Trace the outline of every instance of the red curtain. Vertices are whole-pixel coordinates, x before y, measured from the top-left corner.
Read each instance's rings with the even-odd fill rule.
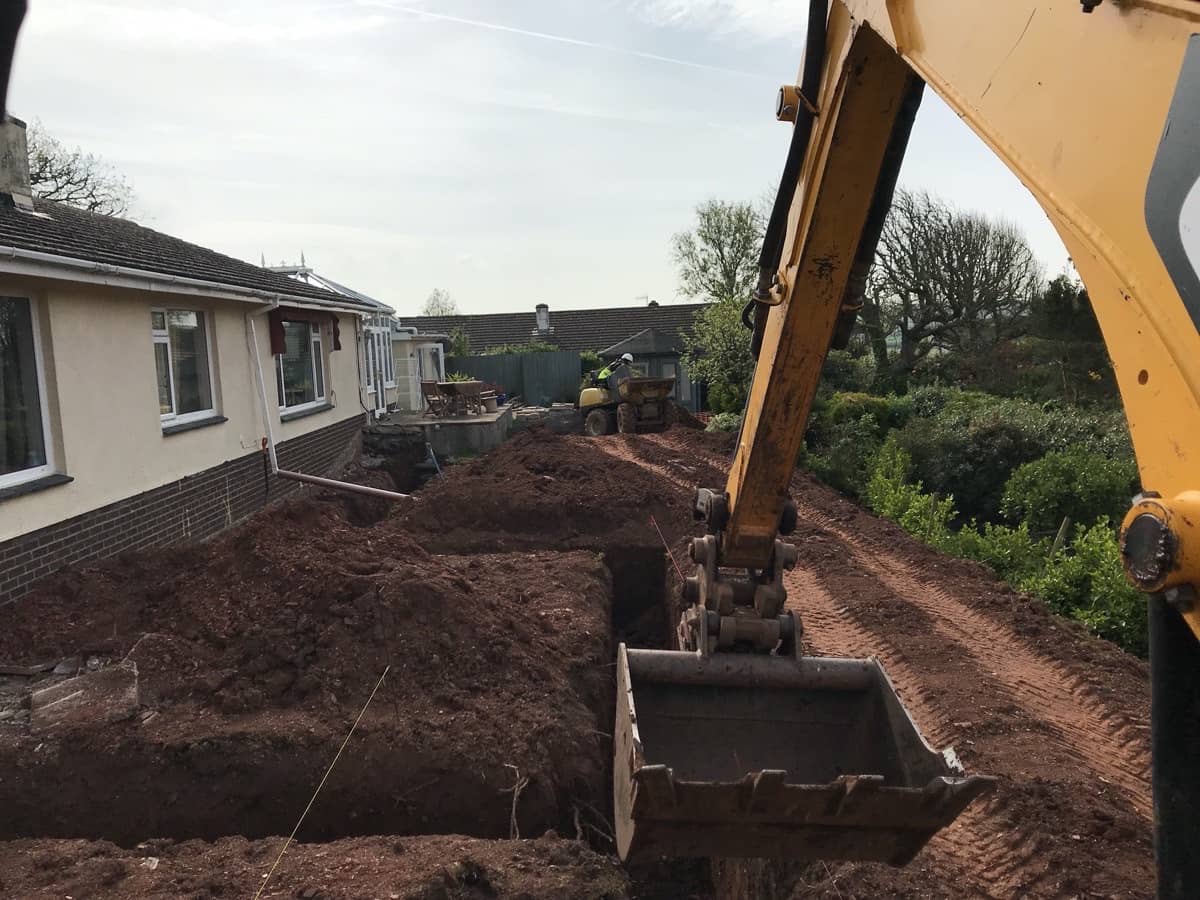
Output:
[[[284,321],[305,322],[319,325],[329,322],[332,327],[333,341],[332,350],[341,350],[339,321],[337,315],[329,312],[288,307],[278,307],[268,313],[269,335],[272,355],[279,355],[285,351]]]

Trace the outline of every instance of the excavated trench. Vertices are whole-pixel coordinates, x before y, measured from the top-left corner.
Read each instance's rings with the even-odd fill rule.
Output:
[[[60,736],[0,739],[0,839],[47,837],[103,839],[128,846],[151,837],[214,839],[234,835],[256,838],[287,833],[340,745],[347,713],[337,716],[293,709],[271,709],[228,716],[198,705],[184,704],[151,716]],[[511,828],[513,771],[499,757],[480,759],[479,746],[443,740],[454,720],[416,724],[407,720],[403,690],[373,707],[355,734],[353,753],[344,754],[307,817],[300,839],[315,842],[378,834],[461,834],[487,838],[508,838]],[[632,544],[609,547],[600,555],[611,587],[601,614],[610,627],[590,665],[569,675],[576,693],[584,698],[596,723],[585,747],[563,746],[541,761],[553,771],[532,773],[517,802],[519,832],[535,835],[550,829],[573,835],[576,809],[591,810],[591,825],[604,832],[602,817],[611,821],[611,739],[615,689],[611,664],[618,641],[641,647],[668,647],[671,635],[665,602],[669,567],[662,547]],[[567,638],[571,643],[596,642],[596,636],[575,634]],[[567,565],[589,553],[560,553]]]
[[[84,838],[130,847],[149,839],[265,838],[290,833],[385,664],[391,672],[305,820],[297,840],[311,843],[374,835],[461,835],[489,839],[536,836],[551,830],[610,854],[615,646],[670,648],[673,641],[675,576],[662,543],[648,526],[597,524],[594,508],[582,503],[560,503],[547,524],[504,542],[472,527],[430,525],[426,533],[378,503],[306,493],[299,504],[206,545],[169,551],[166,558],[118,560],[51,585],[0,638],[0,659],[55,635],[44,653],[98,655],[106,665],[116,663],[147,631],[163,637],[137,650],[143,705],[126,721],[49,732],[0,727],[0,839]],[[639,897],[676,897],[708,891],[707,866],[686,862],[631,871]],[[573,480],[575,473],[551,466],[537,480]],[[415,511],[444,510],[452,505],[427,496]],[[354,479],[371,483],[389,474],[358,471]]]

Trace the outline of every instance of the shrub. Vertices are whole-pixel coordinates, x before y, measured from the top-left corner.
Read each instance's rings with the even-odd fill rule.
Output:
[[[993,521],[999,516],[1005,484],[1017,468],[1054,450],[1082,449],[1112,459],[1133,458],[1128,433],[1120,410],[1087,411],[1052,403],[1038,404],[976,392],[941,388],[923,388],[908,395],[908,422],[899,435],[901,444],[912,456],[914,475],[936,493],[953,493],[964,516]]]
[[[830,429],[819,450],[806,449],[802,456],[803,464],[825,483],[854,496],[859,496],[866,486],[871,460],[882,441],[882,430],[874,415],[868,413],[839,423]]]
[[[707,392],[708,408],[715,413],[727,413],[740,415],[744,408],[746,399],[746,390],[742,387],[721,382],[717,382],[710,385]]]
[[[822,393],[847,392],[868,392],[875,383],[876,371],[874,359],[869,355],[856,356],[845,350],[830,350],[823,366],[820,385]]]
[[[1090,526],[1077,525],[1070,546],[1055,553],[1041,571],[1022,580],[1018,587],[1042,598],[1056,611],[1081,621],[1088,629],[1143,657],[1147,651],[1147,622],[1144,599],[1125,581],[1117,541],[1108,520],[1103,517]]]
[[[911,404],[908,398],[895,396],[879,396],[856,392],[838,392],[831,396],[821,409],[821,417],[828,425],[835,426],[844,422],[859,419],[865,415],[872,415],[881,428],[886,429],[898,428],[905,424],[909,415]]]
[[[585,375],[589,372],[603,368],[603,360],[599,353],[593,350],[586,350],[580,352],[581,375]]]
[[[1019,424],[994,416],[983,416],[963,421],[943,413],[930,420],[913,420],[897,434],[898,442],[911,456],[916,478],[939,494],[952,494],[958,499],[960,509],[966,516],[989,520],[997,516],[1004,487],[1011,473],[1022,464],[1037,458],[1045,451],[1044,443]]]
[[[973,520],[970,525],[957,532],[945,550],[953,554],[978,561],[991,567],[1001,578],[1015,585],[1040,571],[1049,550],[1049,542],[1032,537],[1028,526],[1023,523],[1015,528],[985,522],[981,529]]]
[[[739,413],[722,412],[712,416],[706,427],[706,431],[711,432],[735,432],[740,429],[742,417]]]
[[[1137,468],[1132,458],[1111,459],[1092,451],[1077,448],[1063,451],[1051,451],[1038,460],[1024,464],[1015,470],[1005,486],[1000,509],[1011,520],[1024,522],[1034,533],[1046,533],[1056,530],[1064,517],[1069,516],[1073,522],[1093,522],[1099,517],[1120,518],[1137,488]]]
[[[951,525],[957,516],[952,496],[942,498],[923,492],[921,484],[910,480],[912,460],[894,435],[887,439],[873,458],[865,494],[871,509],[898,522],[908,533],[945,552],[983,562],[1016,587],[1045,600],[1054,611],[1082,622],[1089,630],[1143,656],[1147,647],[1145,604],[1124,579],[1117,542],[1107,519],[1101,518],[1089,527],[1077,526],[1069,545],[1049,555],[1048,541],[1033,537],[1025,522],[1015,528],[987,523],[980,530],[974,522],[956,532]]]

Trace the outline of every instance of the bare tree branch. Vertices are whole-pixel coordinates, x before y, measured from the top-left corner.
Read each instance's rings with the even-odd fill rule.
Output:
[[[118,216],[127,212],[134,196],[132,188],[123,175],[102,159],[77,147],[70,148],[46,132],[38,121],[28,129],[27,139],[29,154],[30,184],[33,194],[39,198],[61,202],[98,214]]]
[[[863,322],[878,364],[906,374],[919,360],[934,350],[977,351],[1016,335],[1027,320],[1031,303],[1044,284],[1043,271],[1021,233],[1012,225],[972,213],[961,213],[925,192],[897,191],[879,242],[864,301]],[[886,338],[898,334],[900,342],[898,358],[893,362],[888,360]]]
[[[426,300],[421,315],[430,316],[442,316],[459,315],[459,310],[456,303],[447,290],[435,288]]]

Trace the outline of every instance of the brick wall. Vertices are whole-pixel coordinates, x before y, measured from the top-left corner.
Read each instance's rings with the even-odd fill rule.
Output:
[[[209,537],[298,488],[299,483],[271,477],[268,493],[264,486],[263,454],[255,452],[140,494],[119,501],[0,544],[0,605],[27,594],[34,582],[70,564],[112,556],[123,551],[175,544]],[[351,459],[363,425],[359,416],[276,445],[280,469],[326,475]]]

